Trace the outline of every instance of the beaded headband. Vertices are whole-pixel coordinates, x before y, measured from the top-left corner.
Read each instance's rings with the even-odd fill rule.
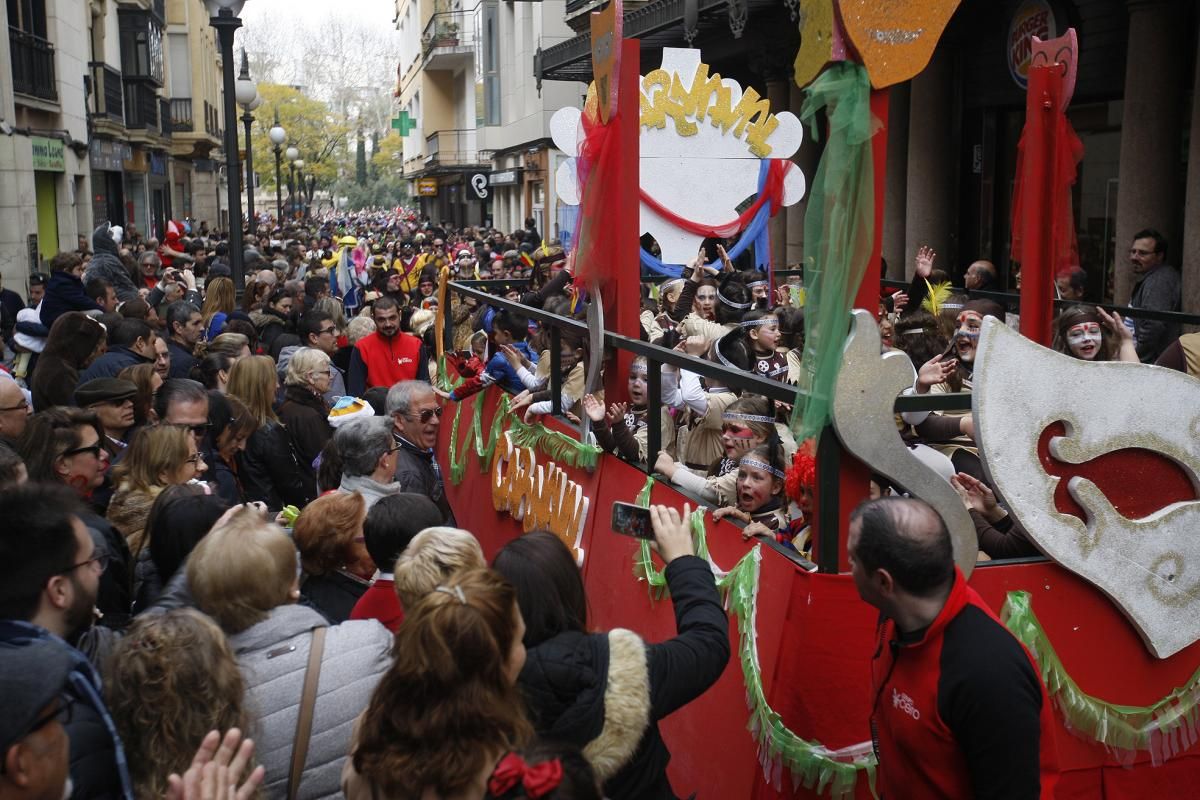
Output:
[[[942,310],[960,310],[964,308],[964,304],[960,303],[943,303],[941,306]]]
[[[722,420],[732,420],[758,422],[768,424],[774,424],[774,419],[768,416],[726,411],[722,414]]]
[[[738,323],[740,327],[746,328],[767,325],[777,323],[777,321],[773,316],[770,316],[758,319],[746,321],[742,321]]]
[[[730,361],[722,354],[718,345],[714,343],[713,350],[721,364],[732,369],[740,369]]]
[[[718,299],[724,304],[735,309],[749,309],[753,305],[750,303],[738,303],[731,300],[725,296],[718,290],[717,295]]]
[[[746,288],[752,289],[758,286],[766,285],[768,282],[765,280],[757,280],[746,284]]]
[[[760,469],[782,479],[785,477],[784,472],[766,463],[750,457],[743,457],[740,463],[744,465]]]

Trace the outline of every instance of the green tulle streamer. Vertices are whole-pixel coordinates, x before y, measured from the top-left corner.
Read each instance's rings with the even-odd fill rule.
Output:
[[[853,798],[859,770],[866,771],[873,795],[875,762],[870,746],[834,753],[818,743],[805,740],[788,729],[777,712],[770,707],[764,692],[756,638],[756,621],[761,545],[757,545],[728,572],[723,571],[710,558],[704,521],[705,509],[699,508],[692,512],[690,520],[696,554],[709,562],[726,605],[736,615],[739,631],[738,653],[751,716],[747,726],[759,746],[759,757],[766,776],[776,786],[780,786],[784,767],[790,772],[793,788],[800,785],[839,798]],[[658,599],[667,594],[665,575],[654,564],[649,543],[642,541],[635,557],[634,576],[646,581],[652,598]],[[654,479],[649,477],[634,502],[647,508]]]
[[[1200,737],[1200,670],[1193,674],[1186,684],[1173,690],[1153,705],[1142,707],[1111,704],[1082,692],[1063,666],[1032,608],[1030,593],[1023,591],[1008,592],[1001,618],[1014,635],[1027,646],[1038,662],[1048,693],[1060,710],[1067,727],[1083,738],[1098,741],[1129,760],[1135,751],[1147,751],[1154,763],[1160,763],[1192,746]]]
[[[496,445],[508,422],[507,430],[515,446],[532,448],[554,461],[578,468],[594,469],[603,450],[597,446],[581,443],[560,432],[549,429],[540,423],[528,424],[510,412],[509,395],[501,395],[485,439],[482,415],[485,394],[473,397],[474,406],[470,425],[460,445],[458,435],[463,403],[457,403],[451,428],[448,446],[450,461],[450,479],[455,486],[462,482],[469,459],[469,452],[472,442],[479,461],[480,472],[490,470]]]
[[[807,88],[801,116],[817,138],[820,120],[817,113],[824,109],[829,137],[808,193],[804,225],[805,341],[798,395],[791,423],[797,442],[817,435],[829,419],[832,394],[849,325],[851,305],[867,267],[874,240],[874,184],[871,139],[877,124],[870,114],[870,83],[864,66],[846,60],[830,67]]]

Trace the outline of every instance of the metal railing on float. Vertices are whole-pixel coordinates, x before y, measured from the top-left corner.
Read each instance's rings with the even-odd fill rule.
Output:
[[[668,366],[685,369],[730,388],[762,395],[774,403],[795,404],[798,392],[796,387],[606,330],[603,338],[606,349],[621,350],[646,359],[648,418],[656,421],[662,414],[661,391],[661,367]],[[490,293],[525,288],[528,280],[492,280],[449,282],[447,290],[462,297],[473,297],[481,304],[519,313],[549,330],[549,353],[561,353],[561,337],[565,331],[587,341],[588,331],[585,322],[554,314]],[[837,479],[819,481],[816,522],[818,535],[816,562],[811,562],[768,539],[766,544],[807,569],[825,573],[839,573],[840,528],[839,511],[840,486]],[[899,396],[895,402],[895,412],[971,410],[971,395],[966,392]],[[817,454],[819,475],[837,476],[845,453],[831,426],[826,426],[821,435]],[[551,363],[549,387],[553,415],[566,425],[578,430],[562,413],[561,396],[563,377],[559,360],[555,357]],[[631,465],[650,474],[662,446],[661,431],[656,423],[647,426],[647,463]],[[451,313],[445,313],[442,335],[447,350],[453,350],[453,325]],[[709,504],[697,497],[692,498],[701,505]]]

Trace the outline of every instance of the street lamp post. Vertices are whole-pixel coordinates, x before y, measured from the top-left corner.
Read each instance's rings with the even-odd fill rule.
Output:
[[[275,125],[268,131],[268,137],[274,146],[273,150],[275,159],[276,182],[276,217],[277,225],[282,226],[281,169],[281,146],[286,139],[286,131],[279,123],[278,109],[275,109]]]
[[[238,103],[245,110],[241,117],[245,132],[246,174],[247,216],[249,233],[253,238],[257,232],[257,224],[254,205],[254,179],[251,134],[251,126],[254,119],[251,112],[258,108],[262,101],[258,93],[256,84],[250,79],[246,51],[242,49],[241,67],[235,90]]]
[[[288,160],[290,172],[289,185],[289,216],[295,217],[296,203],[296,168],[295,164],[299,157],[299,151],[295,146],[287,148],[285,155]]]
[[[236,290],[240,292],[244,286],[244,271],[240,200],[240,194],[237,184],[239,172],[235,101],[236,93],[233,59],[234,33],[241,25],[239,14],[246,0],[204,0],[210,16],[210,25],[216,29],[221,50],[223,79],[224,147],[226,155],[227,191],[229,210],[229,259],[232,279]]]
[[[296,169],[297,174],[295,187],[301,202],[301,217],[304,218],[307,216],[307,210],[304,203],[304,189],[305,179],[303,171],[305,163],[303,159],[297,159],[293,162]]]

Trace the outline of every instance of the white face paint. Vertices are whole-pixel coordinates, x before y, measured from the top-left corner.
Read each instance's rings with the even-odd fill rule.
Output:
[[[962,311],[957,318],[957,326],[955,334],[955,346],[957,354],[960,360],[966,362],[973,362],[982,324],[982,317],[977,311]]]
[[[1067,331],[1066,340],[1071,352],[1078,357],[1085,360],[1093,360],[1099,351],[1102,340],[1101,326],[1095,322],[1083,322],[1072,326]]]

